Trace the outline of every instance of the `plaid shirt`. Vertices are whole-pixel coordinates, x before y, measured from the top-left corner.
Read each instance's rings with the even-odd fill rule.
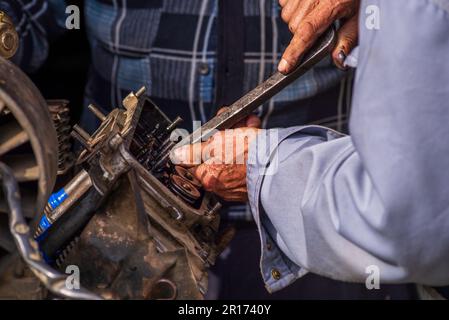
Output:
[[[147,92],[169,117],[182,116],[188,129],[193,120],[207,121],[218,109],[215,100],[218,36],[217,31],[218,0],[85,0],[84,9],[87,33],[91,46],[92,64],[85,96],[87,102],[92,102],[106,111],[119,104],[129,91],[134,91],[144,84],[147,88]],[[348,81],[344,74],[334,67],[328,58],[259,109],[264,127],[285,127],[305,124],[311,122],[341,129],[347,119],[348,104],[343,101]],[[249,91],[275,71],[279,60],[291,37],[288,27],[280,18],[280,7],[277,0],[244,0],[244,69],[243,92]],[[21,48],[14,60],[28,70],[36,69],[44,60],[48,52],[48,43],[63,30],[66,17],[64,0],[0,0],[0,8],[13,17],[21,37]],[[90,131],[97,125],[95,118],[86,112],[83,116],[83,126]],[[337,86],[337,96],[319,101],[319,95]],[[338,84],[342,82],[339,98]]]

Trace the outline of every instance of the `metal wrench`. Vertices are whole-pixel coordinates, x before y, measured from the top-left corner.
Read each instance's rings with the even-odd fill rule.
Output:
[[[314,47],[306,54],[301,63],[294,71],[286,75],[279,72],[275,73],[264,82],[235,102],[224,112],[216,116],[195,131],[189,136],[185,138],[186,142],[193,143],[204,141],[212,135],[217,130],[229,129],[252,113],[255,109],[266,102],[294,81],[303,75],[315,65],[328,56],[335,46],[337,38],[335,28],[331,27],[316,43]]]
[[[188,136],[182,139],[176,146],[177,147],[184,145],[206,141],[210,137],[219,130],[229,129],[252,113],[253,111],[273,97],[283,89],[303,75],[319,62],[329,55],[335,46],[337,39],[336,31],[334,25],[320,37],[312,48],[307,52],[299,66],[293,71],[286,75],[279,72],[274,73],[271,77],[228,107],[226,111],[216,116]],[[169,157],[169,152],[162,156],[154,168],[158,168],[165,164]]]

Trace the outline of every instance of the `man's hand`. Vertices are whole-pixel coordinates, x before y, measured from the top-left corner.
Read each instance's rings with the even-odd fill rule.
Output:
[[[333,59],[336,65],[340,68],[344,68],[343,64],[346,57],[356,45],[358,38],[358,16],[360,0],[279,0],[282,10],[282,18],[288,25],[290,30],[293,34],[293,38],[284,53],[278,68],[280,72],[286,74],[292,71],[297,65],[306,51],[310,48],[319,37],[323,33],[329,28],[334,21],[342,18],[343,24],[338,33],[338,42],[332,54]]]
[[[200,180],[206,190],[214,193],[226,201],[241,202],[247,202],[246,165],[249,145],[257,136],[261,129],[246,127],[221,131],[212,136],[207,142],[184,146],[174,150],[172,156],[172,162],[181,166],[191,167],[191,171],[198,180]]]
[[[238,128],[242,128],[246,127],[251,128],[261,128],[261,120],[257,115],[253,114],[252,114],[247,117],[238,123],[234,126],[233,125],[233,129]],[[225,111],[230,107],[224,107],[220,108],[217,113],[217,115],[219,115]]]

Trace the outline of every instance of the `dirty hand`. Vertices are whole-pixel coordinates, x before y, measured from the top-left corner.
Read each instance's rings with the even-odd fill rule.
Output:
[[[174,150],[171,156],[173,163],[187,167],[191,167],[191,171],[197,179],[201,181],[205,190],[215,193],[225,201],[240,202],[247,202],[247,193],[246,176],[248,151],[250,143],[256,138],[261,129],[246,127],[217,132],[206,142],[183,146]]]
[[[313,44],[319,37],[323,33],[328,29],[333,22],[340,19],[344,22],[338,32],[338,41],[336,47],[332,53],[332,57],[336,65],[340,68],[344,68],[343,64],[346,57],[356,45],[358,38],[358,13],[360,4],[360,0],[279,0],[282,10],[281,17],[288,25],[293,37],[283,56],[278,68],[280,72],[286,74],[292,71],[299,62],[303,55]]]

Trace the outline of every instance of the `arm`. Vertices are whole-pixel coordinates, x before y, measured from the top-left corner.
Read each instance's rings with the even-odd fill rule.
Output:
[[[26,71],[30,72],[34,71],[42,65],[47,57],[49,49],[49,43],[63,31],[65,18],[65,5],[64,1],[58,0],[38,0],[34,1],[28,0],[0,0],[0,9],[12,18],[17,31],[19,35],[20,43],[18,51],[12,60]]]
[[[449,127],[446,122],[449,117],[449,64],[447,60],[449,49],[449,24],[448,1],[371,0],[362,2],[362,14],[368,4],[380,6],[381,18],[381,30],[368,30],[362,17],[360,27],[360,48],[351,127],[351,136],[338,139],[325,128],[294,128],[280,131],[280,141],[276,150],[278,169],[275,175],[262,175],[274,162],[269,165],[248,161],[248,190],[253,213],[260,228],[262,243],[262,268],[264,279],[270,289],[280,289],[307,271],[346,281],[364,282],[367,276],[366,268],[371,265],[379,266],[381,282],[415,282],[432,285],[444,285],[449,283],[449,199]],[[249,160],[257,156],[259,146],[256,142],[250,150]],[[273,277],[272,268],[280,271],[281,276]],[[270,251],[267,242],[275,243]]]

